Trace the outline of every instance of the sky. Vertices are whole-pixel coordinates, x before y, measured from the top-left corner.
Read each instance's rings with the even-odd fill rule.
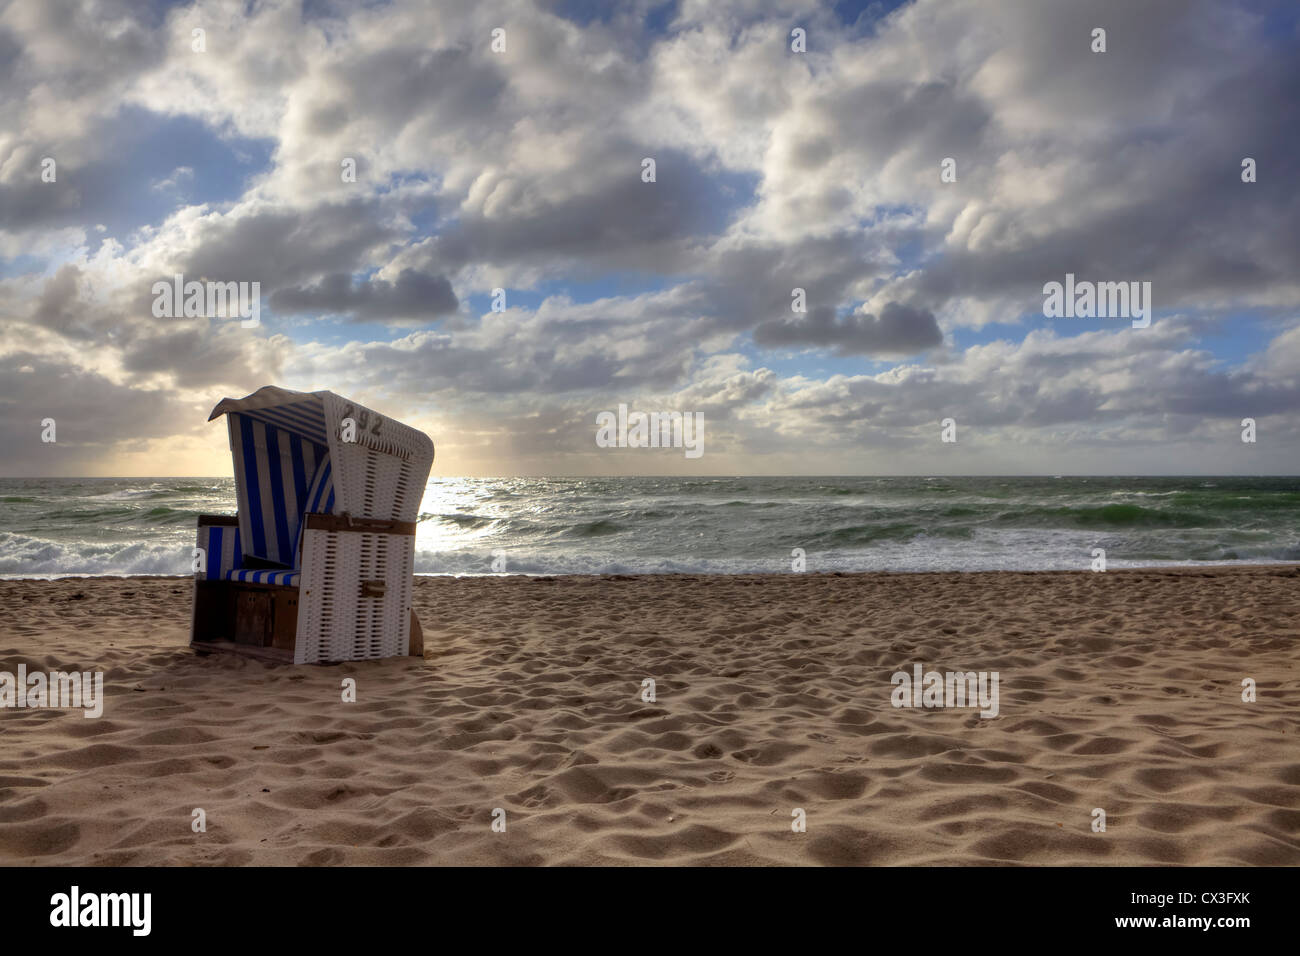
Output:
[[[437,448],[434,475],[801,474],[1300,474],[1300,8],[1292,2],[1009,0],[838,3],[696,0],[455,2],[128,2],[124,0],[0,0],[0,476],[229,475],[225,427],[205,421],[214,404],[265,385],[334,391],[429,432]],[[703,453],[597,445],[597,415],[620,407],[703,416]],[[259,324],[226,314],[159,316],[154,284],[181,274],[187,281],[259,283]],[[1072,275],[1081,281],[1150,288],[1150,318],[1049,316],[1044,287]]]

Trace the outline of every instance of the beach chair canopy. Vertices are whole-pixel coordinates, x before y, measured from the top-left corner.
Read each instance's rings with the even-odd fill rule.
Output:
[[[404,465],[433,457],[433,444],[425,434],[329,391],[301,392],[267,385],[242,399],[224,399],[214,407],[208,421],[227,415],[238,506],[237,540],[225,545],[266,564],[297,568],[307,513],[414,521],[424,487],[410,487],[415,470]]]

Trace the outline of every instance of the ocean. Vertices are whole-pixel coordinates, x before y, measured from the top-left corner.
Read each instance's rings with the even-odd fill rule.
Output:
[[[800,549],[806,571],[1050,570],[1090,568],[1095,547],[1104,549],[1108,567],[1300,562],[1300,477],[942,477],[574,478],[434,478],[426,488],[416,541],[417,574],[717,573],[790,572]],[[189,570],[196,514],[235,512],[233,479],[86,479],[0,479],[0,576],[183,574]]]

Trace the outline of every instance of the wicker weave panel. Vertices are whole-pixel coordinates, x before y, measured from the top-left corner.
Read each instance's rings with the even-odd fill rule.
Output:
[[[409,645],[409,616],[413,586],[414,537],[380,533],[323,531],[309,528],[305,533],[295,663],[372,659],[407,654]],[[382,590],[382,597],[364,596],[367,590]]]

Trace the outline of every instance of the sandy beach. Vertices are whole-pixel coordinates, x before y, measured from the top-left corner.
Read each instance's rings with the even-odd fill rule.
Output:
[[[169,577],[0,581],[0,671],[103,670],[103,716],[53,709],[0,709],[0,863],[122,865],[465,864],[1300,865],[1300,567],[1020,573],[419,578],[415,596],[426,639],[425,657],[293,668],[189,650],[190,582]],[[1000,673],[998,716],[985,719],[973,708],[894,708],[891,675],[914,667]],[[356,703],[341,701],[344,678],[356,679]],[[1242,701],[1242,679],[1254,678],[1258,700]],[[1106,811],[1106,832],[1093,832],[1094,808]],[[196,807],[206,815],[206,833],[191,829]],[[807,832],[792,832],[795,809],[804,811]],[[655,702],[641,700],[646,678],[655,681]],[[505,833],[492,829],[495,809],[504,810]]]

